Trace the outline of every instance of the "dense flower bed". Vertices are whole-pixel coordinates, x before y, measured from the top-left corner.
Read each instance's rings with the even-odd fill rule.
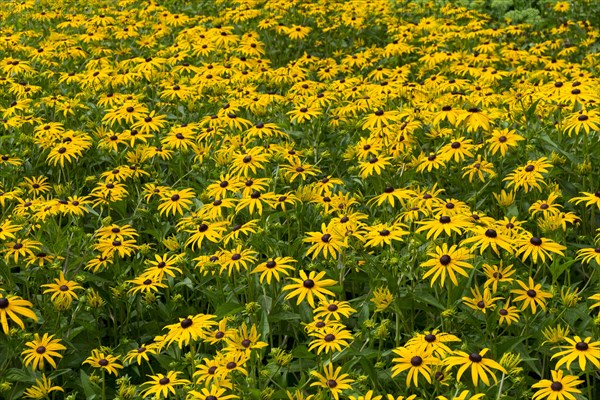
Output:
[[[0,398],[137,399],[346,399],[355,400],[598,399],[600,395],[600,143],[598,21],[585,21],[586,15],[600,15],[596,1],[540,2],[535,21],[519,21],[507,2],[492,2],[505,18],[452,2],[248,0],[190,2],[27,0],[0,4]]]

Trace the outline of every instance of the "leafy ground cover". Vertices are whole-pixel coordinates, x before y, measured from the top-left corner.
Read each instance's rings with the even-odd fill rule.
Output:
[[[596,1],[538,2],[517,10],[512,1],[468,2],[246,0],[193,2],[27,0],[0,4],[0,398],[71,399],[346,399],[355,400],[598,399],[600,395],[600,176],[598,47],[600,6]]]

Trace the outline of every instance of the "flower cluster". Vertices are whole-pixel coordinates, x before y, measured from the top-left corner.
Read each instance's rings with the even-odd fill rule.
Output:
[[[200,2],[25,0],[0,5],[0,372],[0,398],[200,399],[381,400],[516,398],[590,400],[600,397],[600,186],[600,80],[597,75],[600,4],[591,0],[537,2],[539,9],[509,11],[501,18],[451,1],[375,1],[223,0]],[[492,10],[504,8],[503,2],[492,2]]]

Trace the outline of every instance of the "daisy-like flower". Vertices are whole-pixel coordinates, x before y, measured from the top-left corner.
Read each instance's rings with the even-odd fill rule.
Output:
[[[298,124],[303,122],[308,121],[321,115],[322,113],[321,109],[313,105],[308,105],[300,104],[286,114],[290,116],[290,122]]]
[[[555,367],[557,369],[565,363],[567,370],[571,370],[571,364],[577,360],[579,367],[582,371],[586,371],[586,361],[588,360],[594,365],[596,369],[600,369],[600,341],[592,342],[592,338],[588,337],[584,339],[578,336],[574,336],[573,340],[567,337],[564,340],[569,344],[569,348],[555,354],[551,357],[552,359],[560,357]]]
[[[356,310],[351,307],[349,302],[345,301],[326,300],[321,302],[317,308],[313,310],[316,319],[324,319],[326,322],[332,319],[336,321],[340,321],[342,317],[348,318],[351,314],[356,313]]]
[[[522,311],[530,307],[533,314],[537,311],[537,306],[541,307],[545,312],[546,308],[546,299],[552,297],[552,294],[543,291],[541,283],[535,284],[532,277],[529,277],[529,283],[528,285],[518,279],[516,282],[522,289],[517,289],[511,290],[511,293],[519,295],[513,300],[517,302],[523,302],[521,306]]]
[[[334,296],[334,293],[325,288],[335,285],[337,282],[331,279],[322,279],[325,275],[325,271],[319,272],[312,271],[307,275],[305,271],[302,270],[299,272],[300,278],[290,278],[294,283],[283,287],[283,291],[292,291],[285,296],[285,300],[292,298],[297,297],[297,306],[306,298],[311,307],[314,308],[315,306],[314,298],[316,297],[322,301],[326,301],[326,295]]]
[[[163,329],[168,329],[168,333],[165,335],[164,342],[167,345],[176,342],[180,348],[184,345],[188,345],[190,341],[194,341],[205,338],[208,334],[208,330],[218,323],[213,319],[217,318],[213,315],[207,314],[197,314],[197,315],[184,318],[179,318],[179,322],[174,324],[168,325]]]
[[[494,297],[489,289],[490,288],[485,288],[483,294],[482,294],[478,286],[474,289],[472,288],[470,289],[473,297],[463,297],[462,299],[465,304],[469,307],[475,310],[483,312],[485,314],[488,309],[493,309],[495,306],[495,301],[501,299],[501,297]]]
[[[102,369],[106,371],[110,374],[115,374],[113,375],[118,376],[118,369],[122,369],[123,367],[119,362],[119,357],[108,354],[103,351],[99,349],[92,349],[92,355],[85,360],[82,364],[88,364],[93,367]]]
[[[229,318],[226,317],[221,320],[215,328],[208,334],[204,340],[206,342],[214,345],[220,342],[224,342],[238,333],[238,330],[227,326],[232,322]],[[245,338],[241,340],[248,339]]]
[[[546,238],[539,238],[531,235],[529,236],[525,236],[518,240],[517,241],[517,248],[516,255],[521,257],[522,261],[525,262],[530,255],[533,262],[537,263],[538,257],[543,262],[545,262],[547,256],[551,262],[552,258],[550,254],[553,253],[563,256],[565,255],[562,251],[566,249],[566,247]]]
[[[497,264],[491,265],[487,264],[483,264],[483,269],[487,279],[484,284],[485,288],[491,285],[493,293],[497,292],[498,284],[503,282],[511,283],[514,279],[510,278],[516,271],[513,269],[513,265],[503,266],[503,262],[502,260]]]
[[[584,382],[583,380],[579,380],[577,376],[568,375],[564,375],[564,371],[560,370],[551,370],[552,379],[550,380],[544,379],[532,385],[533,389],[540,389],[533,395],[532,400],[541,400],[546,398],[549,400],[575,400],[574,394],[578,394],[582,392],[575,387]]]
[[[252,273],[261,273],[259,280],[262,284],[265,279],[269,285],[270,284],[273,276],[278,283],[282,275],[288,276],[290,271],[295,270],[295,266],[290,265],[297,262],[296,260],[290,257],[277,257],[268,260],[260,264],[252,270]]]
[[[158,207],[159,215],[165,214],[165,216],[174,215],[181,215],[191,207],[193,198],[195,198],[195,192],[191,189],[185,189],[181,190],[171,190],[166,192],[161,199],[161,203]]]
[[[392,158],[379,155],[375,156],[375,155],[366,160],[359,164],[360,168],[360,175],[363,179],[368,177],[374,174],[381,175],[381,172],[388,166],[392,164],[388,161]]]
[[[236,248],[229,250],[222,249],[219,257],[219,261],[221,268],[221,272],[226,270],[230,276],[234,271],[239,273],[240,269],[247,270],[249,265],[253,264],[257,259],[256,257],[258,253],[250,249],[245,249],[240,244]]]
[[[2,251],[4,254],[5,261],[8,261],[12,258],[16,264],[21,256],[25,258],[34,256],[36,252],[40,250],[41,243],[37,241],[29,239],[18,239],[14,242],[4,243],[4,248]]]
[[[167,254],[162,255],[154,254],[155,260],[150,260],[146,262],[151,266],[146,268],[141,275],[141,277],[149,278],[154,279],[160,283],[166,275],[174,277],[176,272],[182,275],[182,270],[175,265],[180,261],[180,257],[176,255],[174,256],[170,256]]]
[[[440,331],[436,329],[432,331],[426,331],[421,334],[417,334],[406,343],[406,347],[422,347],[427,352],[435,356],[439,356],[440,358],[444,358],[446,354],[453,352],[445,343],[456,342],[460,342],[460,339],[454,335]]]
[[[42,287],[47,287],[43,294],[52,293],[51,300],[57,303],[66,307],[71,305],[72,301],[78,299],[78,294],[77,296],[76,290],[84,290],[77,282],[66,280],[62,271],[60,273],[60,278],[55,279],[55,283],[42,285]]]
[[[189,380],[181,379],[177,377],[181,372],[175,371],[170,371],[165,375],[161,374],[153,375],[149,375],[151,380],[141,385],[147,387],[141,394],[145,399],[153,395],[155,399],[167,398],[170,393],[176,395],[176,390],[175,386],[185,385],[191,383]]]
[[[349,376],[349,374],[341,373],[342,367],[337,367],[334,371],[334,367],[331,363],[323,366],[323,374],[316,371],[311,371],[311,375],[318,379],[318,381],[311,383],[310,387],[315,386],[326,389],[337,400],[339,400],[340,393],[344,390],[350,389],[352,388],[350,384],[354,382]]]
[[[25,344],[29,349],[23,351],[21,355],[25,356],[23,360],[25,366],[27,367],[31,364],[32,369],[38,369],[42,370],[46,361],[54,368],[58,368],[53,357],[60,358],[64,357],[57,351],[66,350],[66,347],[60,343],[60,339],[54,339],[54,335],[50,335],[46,332],[41,339],[39,333],[34,333],[34,340],[26,343]]]
[[[453,232],[457,233],[458,235],[462,235],[464,229],[469,227],[470,223],[464,215],[457,215],[453,216],[445,215],[440,215],[439,217],[424,221],[419,221],[418,224],[423,225],[417,229],[417,233],[427,231],[426,238],[429,239],[436,239],[441,233],[445,233],[447,236],[451,236]]]
[[[468,273],[464,270],[474,268],[468,261],[471,257],[469,251],[456,245],[449,247],[445,242],[442,247],[436,246],[436,251],[428,253],[430,260],[421,263],[421,267],[430,269],[424,274],[423,278],[431,277],[431,287],[439,277],[441,286],[443,286],[447,275],[454,285],[458,287],[458,281],[456,273],[468,278]]]
[[[399,222],[392,224],[379,224],[366,228],[366,233],[364,234],[365,246],[374,247],[387,245],[391,245],[393,241],[402,241],[402,237],[409,234],[407,226]]]
[[[379,395],[374,395],[374,394],[373,390],[369,390],[365,395],[357,396],[359,397],[353,396],[349,396],[349,399],[352,400],[382,400],[383,396]]]
[[[334,325],[327,326],[320,330],[311,333],[311,336],[317,337],[309,343],[309,350],[317,349],[317,355],[324,351],[326,353],[340,351],[349,346],[349,341],[353,339],[351,332],[344,327],[346,326],[339,324],[332,324]]]
[[[582,192],[580,193],[584,196],[575,197],[570,199],[569,202],[572,202],[576,204],[581,204],[579,203],[585,202],[585,206],[587,207],[595,205],[599,210],[600,208],[600,190],[593,193],[589,192]]]
[[[264,348],[269,345],[265,342],[259,340],[261,336],[258,332],[256,325],[252,324],[249,330],[245,322],[230,335],[226,338],[227,346],[222,350],[226,352],[233,351],[240,351],[249,354],[252,350]]]
[[[510,301],[506,301],[508,302],[498,310],[499,322],[502,326],[502,324],[510,325],[514,322],[515,323],[519,321],[519,311],[516,306],[511,306]]]
[[[24,394],[26,398],[39,400],[49,398],[51,392],[58,391],[64,392],[64,389],[62,387],[53,385],[50,379],[45,376],[45,374],[42,374],[41,378],[35,380],[35,383],[36,384],[25,390]]]
[[[409,347],[399,347],[393,350],[393,353],[398,356],[392,360],[395,364],[392,368],[392,378],[404,371],[408,370],[406,384],[409,388],[413,383],[417,388],[419,375],[423,375],[427,382],[432,383],[431,377],[433,372],[431,367],[438,364],[439,360],[430,353],[425,347],[419,346],[413,346]]]
[[[322,251],[324,258],[336,258],[338,253],[341,251],[342,247],[347,247],[345,238],[333,224],[326,225],[322,223],[320,232],[308,232],[308,237],[303,240],[304,242],[313,244],[307,251],[307,256],[312,254],[312,259],[315,259]]]
[[[441,395],[436,398],[438,400],[479,400],[484,398],[485,394],[485,393],[476,394],[472,395],[471,394],[468,390],[465,390],[460,393],[450,398]]]
[[[19,315],[32,319],[36,322],[38,319],[34,312],[30,309],[32,307],[32,303],[18,296],[10,295],[5,295],[0,292],[0,320],[4,333],[8,335],[9,331],[8,322],[8,317],[24,330],[24,324]]]
[[[585,248],[578,250],[577,255],[577,259],[584,263],[589,263],[593,261],[600,266],[600,246],[592,248]]]
[[[462,241],[460,245],[471,244],[471,252],[478,248],[481,255],[489,246],[497,255],[501,255],[499,249],[502,249],[512,254],[512,248],[510,238],[502,233],[490,227],[474,226],[471,230],[473,236]]]
[[[147,276],[139,276],[134,279],[125,282],[135,285],[127,292],[131,294],[141,293],[148,294],[154,292],[158,292],[159,288],[165,288],[168,286],[163,283],[159,279]]]
[[[497,379],[492,369],[498,370],[506,374],[507,372],[502,366],[495,361],[489,358],[484,358],[484,355],[490,350],[485,348],[478,353],[474,352],[470,354],[460,351],[455,351],[452,356],[447,357],[444,361],[444,364],[449,368],[456,366],[460,366],[456,378],[458,381],[469,368],[471,371],[471,375],[474,386],[478,385],[480,379],[485,385],[489,386],[490,382],[488,374],[492,376],[495,383]]]
[[[192,390],[188,394],[192,400],[229,400],[238,399],[239,397],[235,395],[230,394],[226,394],[227,390],[226,388],[216,385],[209,385],[211,386],[201,388],[199,391]]]
[[[131,364],[135,361],[136,365],[141,365],[143,361],[150,362],[149,354],[157,354],[157,348],[160,346],[156,343],[145,345],[141,345],[138,347],[133,349],[126,354],[124,358],[124,362],[126,365]]]
[[[501,129],[496,129],[491,132],[491,137],[486,141],[489,145],[492,155],[495,155],[499,151],[503,158],[511,147],[516,147],[520,144],[517,142],[525,140],[522,136],[516,133],[516,131],[507,128],[500,130]]]

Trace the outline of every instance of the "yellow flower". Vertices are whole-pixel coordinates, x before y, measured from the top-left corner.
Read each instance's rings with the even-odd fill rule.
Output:
[[[539,389],[533,396],[531,400],[540,400],[546,398],[550,400],[571,400],[575,399],[574,395],[582,392],[574,387],[584,382],[583,380],[578,380],[578,376],[564,375],[564,371],[560,370],[551,370],[552,380],[543,379],[532,385],[532,388]]]
[[[320,232],[308,232],[308,237],[302,240],[307,243],[311,243],[312,245],[308,250],[306,254],[307,256],[312,254],[312,259],[314,259],[322,252],[325,258],[337,258],[337,253],[341,251],[342,247],[348,247],[345,238],[333,224],[326,225],[322,223]]]
[[[324,375],[316,371],[311,371],[311,375],[317,378],[318,382],[314,382],[309,386],[317,386],[328,390],[335,399],[339,400],[340,393],[344,390],[353,388],[349,385],[355,381],[349,378],[349,374],[341,374],[342,367],[338,367],[334,370],[333,364],[329,363],[323,367]]]
[[[75,290],[82,290],[83,288],[77,282],[66,280],[62,271],[60,273],[60,278],[55,280],[56,283],[52,284],[46,284],[41,286],[49,288],[43,292],[44,294],[48,293],[52,293],[51,301],[57,301],[57,303],[67,306],[70,305],[73,300],[77,300],[78,296]]]
[[[591,342],[591,336],[584,339],[578,336],[574,336],[573,340],[567,337],[564,340],[568,342],[570,346],[568,349],[555,354],[551,357],[552,359],[560,357],[559,361],[556,364],[555,368],[558,369],[561,365],[566,364],[566,369],[571,370],[571,365],[573,361],[578,360],[579,367],[582,371],[586,371],[586,360],[588,360],[594,365],[596,369],[600,369],[600,341]]]
[[[444,359],[444,363],[449,367],[456,366],[460,366],[456,378],[458,381],[466,371],[470,369],[474,386],[478,385],[480,378],[487,387],[491,384],[487,374],[490,374],[494,380],[494,382],[497,382],[497,378],[492,370],[494,369],[505,373],[507,372],[502,366],[492,359],[484,358],[489,349],[485,348],[478,353],[474,352],[470,354],[460,351],[455,351],[453,355]]]
[[[122,369],[123,367],[119,362],[119,357],[108,354],[105,354],[105,352],[98,349],[92,349],[92,355],[85,360],[82,364],[90,364],[91,366],[105,370],[110,374],[115,374],[113,375],[118,376],[118,369]]]
[[[424,347],[409,347],[399,347],[393,350],[393,353],[399,356],[392,360],[395,364],[392,368],[392,378],[404,371],[408,370],[406,384],[409,388],[413,384],[418,388],[418,382],[419,374],[423,375],[427,382],[431,383],[432,369],[431,367],[439,363],[439,360],[435,357]]]
[[[30,348],[20,354],[25,356],[23,361],[25,366],[31,365],[34,370],[39,368],[40,370],[44,368],[44,362],[47,361],[53,368],[57,368],[56,363],[52,357],[62,358],[63,356],[57,351],[62,350],[66,350],[66,347],[60,343],[60,339],[54,339],[54,336],[45,333],[41,339],[38,333],[35,333],[34,340],[26,343],[24,345]]]
[[[523,289],[517,289],[511,290],[511,293],[519,295],[513,300],[518,302],[522,300],[521,310],[525,310],[529,307],[534,314],[537,310],[537,306],[540,306],[545,312],[546,308],[546,299],[553,297],[552,294],[545,292],[541,290],[542,286],[541,284],[535,284],[532,277],[529,277],[529,284],[527,285],[523,282],[517,279],[517,284]]]
[[[189,384],[191,381],[184,379],[179,379],[177,376],[182,372],[170,371],[165,375],[161,374],[153,375],[149,375],[151,380],[141,385],[148,387],[141,394],[145,399],[152,396],[156,399],[167,398],[170,393],[174,395],[176,394],[175,386]]]
[[[51,380],[44,375],[46,374],[42,374],[41,378],[36,380],[34,385],[26,390],[25,390],[24,394],[27,398],[34,399],[45,399],[49,398],[49,394],[54,391],[60,391],[64,392],[63,388],[59,386],[53,386]]]
[[[314,297],[316,297],[322,301],[326,301],[326,295],[334,296],[334,293],[325,288],[336,284],[336,281],[329,279],[322,279],[325,275],[325,271],[319,272],[311,271],[308,276],[305,271],[301,270],[299,273],[301,278],[289,278],[296,283],[285,285],[282,290],[287,291],[292,290],[285,297],[286,300],[297,296],[297,306],[306,298],[311,307],[315,308]]]
[[[8,335],[9,331],[8,324],[8,316],[18,325],[23,329],[25,328],[23,321],[18,317],[21,315],[34,320],[37,321],[38,319],[34,312],[29,308],[32,307],[32,303],[18,296],[10,295],[5,295],[0,292],[0,320],[4,333]]]

